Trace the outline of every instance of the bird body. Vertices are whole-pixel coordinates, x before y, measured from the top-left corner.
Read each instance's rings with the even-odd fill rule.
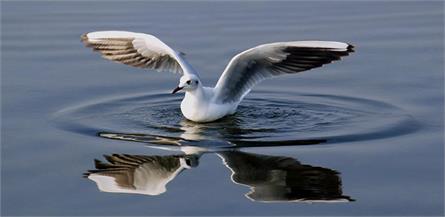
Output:
[[[210,87],[205,87],[201,85],[197,85],[196,89],[186,91],[183,99],[181,103],[181,112],[188,120],[192,120],[196,122],[210,122],[221,118],[227,115],[235,113],[239,102],[227,103],[218,103],[215,97],[215,89]]]
[[[236,112],[238,105],[254,86],[263,80],[275,76],[296,73],[319,67],[348,55],[353,51],[353,46],[347,43],[328,41],[301,41],[279,42],[260,45],[237,54],[232,58],[214,87],[204,87],[197,72],[184,58],[182,53],[174,50],[155,37],[147,34],[121,31],[98,31],[81,35],[81,40],[88,46],[101,53],[104,58],[117,62],[137,67],[151,69],[159,71],[167,71],[182,74],[178,86],[174,89],[173,93],[183,90],[185,95],[181,103],[181,112],[187,119],[197,122],[211,122]]]

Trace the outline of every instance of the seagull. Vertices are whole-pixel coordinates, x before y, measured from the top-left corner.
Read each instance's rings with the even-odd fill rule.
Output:
[[[338,60],[354,51],[354,46],[347,43],[332,41],[299,41],[279,42],[264,44],[246,50],[234,56],[228,64],[214,87],[208,87],[204,86],[197,71],[185,60],[184,54],[171,48],[155,36],[148,34],[123,31],[98,31],[83,34],[80,39],[85,45],[100,53],[105,59],[137,67],[164,72],[171,72],[181,75],[178,86],[173,90],[173,94],[179,91],[186,91],[180,107],[182,114],[189,120],[196,122],[211,122],[235,113],[238,106],[243,99],[251,90],[257,84],[265,79],[281,75],[292,74],[316,68],[334,61]]]

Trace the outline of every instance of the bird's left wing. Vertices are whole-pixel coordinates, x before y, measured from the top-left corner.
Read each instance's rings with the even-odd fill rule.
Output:
[[[179,156],[152,156],[138,155],[114,154],[110,156],[104,155],[108,162],[103,162],[99,160],[95,160],[95,170],[88,170],[88,172],[84,174],[85,177],[95,182],[100,190],[105,192],[128,193],[132,193],[152,195],[157,195],[162,193],[166,190],[165,185],[175,177],[179,172],[185,168],[181,163]]]
[[[295,41],[293,42],[280,42],[260,45],[240,53],[233,57],[219,79],[215,87],[215,101],[221,103],[239,102],[251,89],[257,83],[269,77],[300,72],[315,68],[339,59],[343,56],[347,56],[351,52],[353,52],[353,46],[347,43],[327,41]]]
[[[83,34],[81,37],[81,41],[88,47],[92,47],[94,51],[100,52],[105,59],[137,67],[152,69],[159,71],[169,71],[174,73],[187,74],[197,74],[182,56],[180,52],[175,51],[153,35],[123,31],[99,31]]]

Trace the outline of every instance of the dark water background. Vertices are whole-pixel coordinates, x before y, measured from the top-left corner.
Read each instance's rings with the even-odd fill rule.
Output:
[[[1,2],[1,91],[2,127],[1,134],[2,162],[1,215],[332,215],[443,215],[444,189],[443,113],[444,109],[443,40],[444,32],[443,1],[350,2],[218,2],[15,2]],[[356,46],[356,52],[342,61],[325,67],[296,75],[266,81],[256,88],[241,105],[237,115],[216,123],[199,125],[184,121],[179,112],[180,97],[167,94],[178,83],[175,75],[144,71],[104,60],[81,44],[79,38],[82,33],[98,30],[124,30],[154,34],[174,48],[187,53],[187,58],[201,74],[204,84],[213,85],[231,57],[248,48],[265,42],[300,40],[332,40],[349,42]],[[102,155],[120,154],[173,157],[182,153],[160,149],[152,135],[163,136],[173,141],[182,139],[194,146],[211,149],[229,141],[242,147],[240,151],[216,150],[199,156],[199,165],[183,171],[167,184],[167,191],[157,196],[100,192],[95,183],[81,175],[94,167],[93,158],[105,161]],[[279,157],[289,164],[280,170],[296,176],[290,180],[298,181],[296,167],[325,174],[328,185],[341,178],[341,194],[356,201],[340,203],[277,202],[273,203],[261,202],[267,195],[248,194],[252,187],[268,183],[265,179],[243,176],[243,170],[256,175],[276,170],[274,162]],[[295,186],[297,193],[306,190],[316,192],[319,188]],[[140,142],[107,139],[123,136]],[[242,167],[249,163],[255,162],[250,170]]]

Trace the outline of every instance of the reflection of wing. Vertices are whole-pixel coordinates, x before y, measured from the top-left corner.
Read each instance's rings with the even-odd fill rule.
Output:
[[[252,191],[245,195],[254,201],[267,202],[278,202],[287,201],[292,202],[296,201],[319,202],[341,202],[354,201],[348,196],[342,195],[341,180],[337,171],[330,169],[301,164],[293,158],[276,156],[271,156],[252,154],[236,151],[227,151],[219,153],[226,165],[232,172],[232,180],[236,183],[249,186]]]
[[[150,156],[136,155],[114,154],[110,156],[105,156],[108,162],[108,164],[98,160],[95,160],[95,164],[96,170],[89,170],[85,175],[88,179],[93,180],[101,191],[119,193],[130,193],[152,195],[158,195],[166,191],[166,184],[176,177],[177,174],[185,168],[190,168],[185,159],[178,156]]]
[[[82,42],[87,46],[92,48],[96,51],[100,52],[105,59],[137,67],[146,68],[162,71],[170,71],[175,73],[196,74],[196,73],[180,54],[172,49],[160,40],[154,36],[147,34],[122,31],[100,31],[83,34],[81,37]]]

